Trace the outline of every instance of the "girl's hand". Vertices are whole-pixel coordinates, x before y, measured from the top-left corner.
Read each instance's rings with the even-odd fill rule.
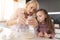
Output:
[[[52,36],[51,35],[46,33],[44,33],[44,37],[48,38]]]
[[[42,32],[38,33],[39,38],[40,37],[43,37],[44,36]]]

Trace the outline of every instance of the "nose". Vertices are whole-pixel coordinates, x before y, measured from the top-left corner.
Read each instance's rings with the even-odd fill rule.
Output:
[[[31,12],[35,12],[35,10],[33,9],[31,9]]]
[[[32,12],[35,10],[31,9],[31,13]]]

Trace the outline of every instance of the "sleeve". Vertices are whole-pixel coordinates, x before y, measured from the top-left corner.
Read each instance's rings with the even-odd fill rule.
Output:
[[[51,33],[50,35],[49,33],[49,38],[52,39],[55,37],[55,34]]]
[[[37,27],[34,29],[35,31],[36,36],[38,36],[38,34]]]

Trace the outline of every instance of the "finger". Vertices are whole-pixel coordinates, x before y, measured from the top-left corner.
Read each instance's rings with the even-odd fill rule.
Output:
[[[25,18],[21,17],[23,18],[20,18],[20,20],[25,21]]]

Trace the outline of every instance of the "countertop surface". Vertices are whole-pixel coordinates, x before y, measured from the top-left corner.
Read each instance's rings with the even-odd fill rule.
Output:
[[[56,33],[57,33],[55,38],[54,39],[50,39],[37,37],[33,34],[35,33],[27,32],[20,32],[14,31],[9,28],[8,29],[5,25],[1,24],[0,25],[0,40],[60,40],[60,29],[55,29]]]

